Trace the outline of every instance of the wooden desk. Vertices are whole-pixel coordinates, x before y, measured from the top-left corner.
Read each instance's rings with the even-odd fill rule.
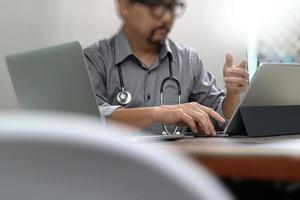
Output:
[[[265,137],[261,138],[211,138],[207,137],[195,138],[188,138],[181,140],[167,143],[180,151],[182,151],[197,161],[202,163],[218,176],[226,178],[246,178],[264,180],[295,181],[300,181],[300,135],[292,135],[288,136]]]

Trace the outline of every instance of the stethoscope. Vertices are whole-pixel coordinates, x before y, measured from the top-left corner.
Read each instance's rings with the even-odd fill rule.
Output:
[[[164,105],[164,88],[165,84],[169,81],[174,81],[172,82],[176,83],[178,94],[178,104],[182,103],[181,102],[181,87],[180,83],[176,77],[174,77],[172,67],[171,59],[168,53],[169,71],[169,76],[164,79],[163,80],[160,87],[160,105]],[[124,84],[121,66],[121,63],[120,63],[116,66],[118,67],[118,71],[121,89],[117,95],[117,101],[120,105],[124,106],[128,105],[131,101],[132,100],[132,96],[130,92],[127,91]],[[170,132],[166,126],[167,125],[163,125],[164,130],[162,133],[162,135],[177,135],[181,134],[179,130],[178,132],[178,127],[175,127],[174,131],[172,132]]]

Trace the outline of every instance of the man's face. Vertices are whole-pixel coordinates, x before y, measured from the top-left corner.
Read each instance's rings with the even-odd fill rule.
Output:
[[[122,8],[127,10],[123,11],[123,16],[125,24],[127,30],[132,31],[136,35],[152,44],[161,44],[165,39],[170,31],[174,21],[176,13],[175,9],[176,9],[178,5],[176,0],[159,0],[155,1],[139,0],[126,0],[126,6]]]

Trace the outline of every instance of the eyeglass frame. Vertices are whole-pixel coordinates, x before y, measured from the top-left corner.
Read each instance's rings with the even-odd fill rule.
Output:
[[[173,13],[176,18],[181,17],[184,13],[186,5],[187,4],[183,2],[185,1],[176,1],[176,0],[172,3],[170,4],[166,4],[154,2],[150,2],[146,0],[132,0],[132,2],[139,3],[147,6],[150,8],[151,14],[153,17],[158,19],[164,16],[165,15],[167,11]],[[163,6],[163,10],[160,15],[155,14],[155,8],[158,6]],[[179,13],[181,14],[176,14],[175,11],[175,7],[178,6],[183,10]]]

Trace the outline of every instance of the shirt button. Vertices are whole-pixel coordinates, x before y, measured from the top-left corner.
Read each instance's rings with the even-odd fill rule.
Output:
[[[150,100],[151,99],[150,94],[148,94],[147,99]]]
[[[148,71],[148,75],[152,74],[151,73],[151,71]]]

